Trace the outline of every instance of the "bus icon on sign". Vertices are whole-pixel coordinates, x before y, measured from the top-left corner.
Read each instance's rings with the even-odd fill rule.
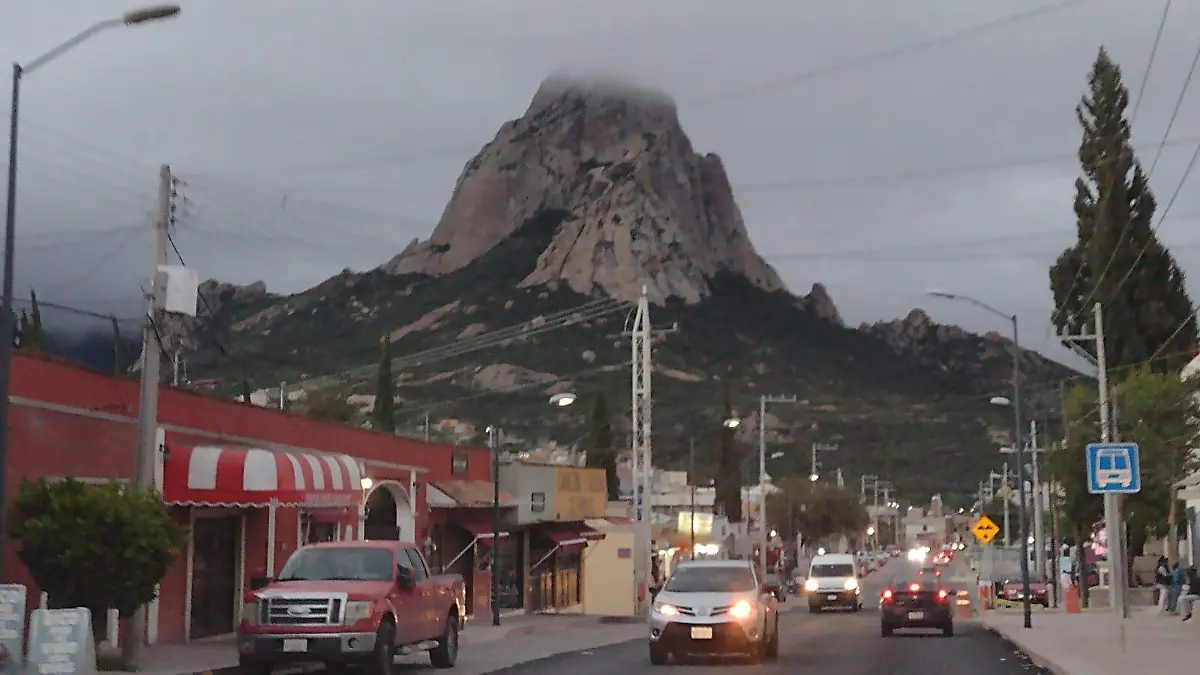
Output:
[[[1140,468],[1138,445],[1131,443],[1097,443],[1087,445],[1087,470],[1089,482],[1089,493],[1135,493],[1140,491]]]
[[[1124,448],[1105,448],[1099,450],[1097,454],[1096,481],[1099,487],[1104,488],[1114,485],[1123,488],[1127,488],[1134,482],[1130,466],[1130,456],[1128,450]]]

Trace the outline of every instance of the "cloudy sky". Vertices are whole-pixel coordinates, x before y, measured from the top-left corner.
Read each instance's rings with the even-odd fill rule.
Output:
[[[149,223],[159,164],[168,163],[185,182],[176,240],[186,263],[204,276],[242,283],[263,278],[275,292],[301,290],[344,268],[369,269],[431,231],[463,165],[505,120],[520,116],[543,76],[561,69],[626,74],[677,97],[682,121],[698,150],[723,156],[753,240],[797,293],[824,282],[848,322],[890,319],[922,306],[937,319],[982,331],[1005,327],[973,307],[926,298],[923,289],[938,287],[976,296],[1023,319],[1026,345],[1062,357],[1049,335],[1047,267],[1075,235],[1071,204],[1079,134],[1073,111],[1100,43],[1108,46],[1137,94],[1159,23],[1163,0],[1013,0],[997,3],[940,0],[813,2],[686,0],[425,0],[397,3],[380,0],[192,0],[175,21],[106,32],[26,77],[23,92],[17,288],[35,285],[44,299],[94,310],[134,313],[150,257]],[[6,0],[0,6],[0,60],[29,61],[87,26],[137,5],[113,0]],[[1135,125],[1136,142],[1146,165],[1156,153],[1196,51],[1200,4],[1177,1],[1170,16]],[[1200,134],[1200,85],[1189,92],[1151,180],[1163,204],[1175,192]],[[1191,273],[1200,269],[1200,204],[1191,179],[1159,231]]]

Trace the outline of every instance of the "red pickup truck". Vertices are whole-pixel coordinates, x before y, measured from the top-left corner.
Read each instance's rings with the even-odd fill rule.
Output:
[[[364,666],[371,675],[392,675],[395,656],[428,650],[434,668],[452,668],[457,660],[460,630],[465,626],[465,588],[461,575],[432,575],[420,551],[413,544],[391,541],[351,541],[324,543],[302,547],[292,554],[276,579],[254,579],[245,599],[237,631],[240,670],[247,675],[268,675],[278,663],[317,662],[328,666],[349,665]]]

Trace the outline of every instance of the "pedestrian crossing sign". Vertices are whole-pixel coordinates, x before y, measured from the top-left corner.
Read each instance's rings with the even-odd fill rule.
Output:
[[[988,544],[999,533],[1000,529],[987,515],[982,515],[972,528],[972,532],[981,544]]]

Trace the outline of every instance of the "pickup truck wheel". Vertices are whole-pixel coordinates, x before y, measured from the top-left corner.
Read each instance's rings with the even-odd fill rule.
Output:
[[[394,671],[395,647],[395,626],[389,621],[383,621],[377,631],[375,649],[367,669],[369,675],[392,675]]]
[[[434,668],[441,669],[453,668],[457,660],[459,644],[458,621],[456,613],[452,610],[447,616],[443,635],[439,639],[439,645],[429,652],[431,664]]]
[[[273,665],[271,662],[254,660],[246,657],[239,657],[238,669],[241,675],[270,675],[273,669]]]

